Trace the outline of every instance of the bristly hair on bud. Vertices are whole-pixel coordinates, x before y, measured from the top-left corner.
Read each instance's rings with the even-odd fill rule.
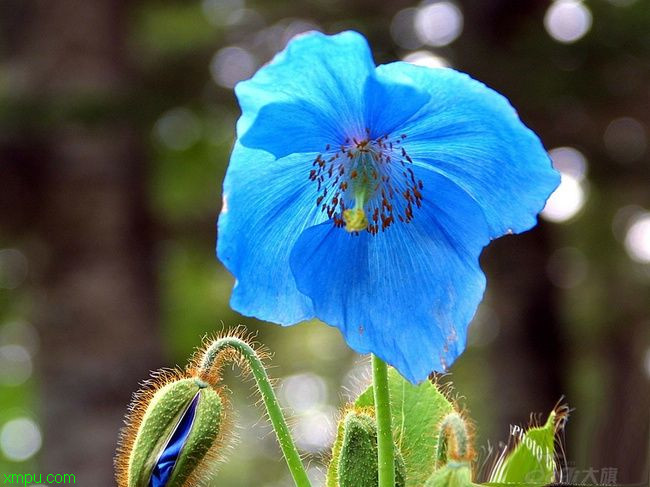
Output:
[[[309,486],[310,482],[307,474],[273,389],[273,381],[269,378],[264,361],[269,357],[267,350],[254,342],[255,335],[247,334],[243,327],[238,327],[227,334],[204,340],[204,346],[194,356],[190,370],[201,380],[216,384],[220,382],[223,368],[227,363],[238,364],[244,377],[251,377],[255,380],[256,388],[259,394],[260,402],[264,404],[266,412],[275,432],[278,442],[294,481],[299,486]]]
[[[191,362],[186,369],[162,369],[151,373],[151,377],[142,382],[140,390],[134,393],[120,434],[114,463],[118,487],[196,487],[209,482],[234,440],[230,406],[224,389],[216,378],[210,382],[196,375]]]
[[[439,467],[450,460],[456,462],[460,462],[470,464],[474,460],[476,455],[473,445],[473,438],[474,434],[472,422],[461,412],[453,411],[445,416],[441,421],[439,427],[439,434],[436,451],[437,450],[436,456]]]
[[[438,436],[436,448],[436,468],[423,487],[467,487],[477,485],[471,482],[474,476],[473,465],[476,455],[473,445],[474,427],[464,411],[458,408],[458,403],[454,403],[454,410],[444,416],[438,426]]]
[[[349,404],[343,411],[337,427],[337,434],[332,450],[332,456],[327,475],[327,487],[375,487],[379,486],[378,473],[377,428],[374,407],[359,407]],[[395,445],[395,487],[403,487],[406,483],[406,469],[400,448]]]
[[[290,471],[297,485],[309,486],[309,480],[266,371],[264,359],[268,358],[268,352],[253,341],[256,336],[247,333],[242,326],[206,339],[203,344],[192,357],[185,371],[176,370],[154,373],[151,380],[145,383],[142,391],[135,394],[121,435],[115,464],[118,487],[196,487],[209,481],[232,437],[229,418],[230,413],[225,393],[228,389],[222,383],[222,371],[226,364],[238,365],[243,375],[253,377],[261,400],[264,404]]]
[[[257,333],[248,331],[244,326],[240,325],[212,335],[207,335],[203,338],[201,347],[197,348],[188,365],[187,372],[214,386],[220,385],[223,378],[223,368],[227,365],[236,365],[243,379],[248,380],[252,378],[251,364],[240,349],[230,346],[219,347],[217,351],[213,346],[218,342],[229,339],[240,340],[252,348],[262,364],[266,362],[272,357],[270,351],[260,343],[256,341]]]

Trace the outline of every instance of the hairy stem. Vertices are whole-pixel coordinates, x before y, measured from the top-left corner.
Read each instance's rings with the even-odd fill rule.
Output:
[[[377,427],[378,469],[379,487],[395,487],[395,465],[394,444],[392,434],[392,428],[390,404],[390,398],[388,384],[388,371],[386,363],[372,354],[373,388],[374,394],[375,412]]]
[[[264,366],[252,347],[242,339],[235,337],[224,337],[214,341],[206,351],[201,361],[200,368],[205,371],[209,371],[218,355],[227,348],[231,348],[239,352],[249,365],[266,408],[277,438],[294,481],[297,487],[311,487],[311,485],[295,445]]]

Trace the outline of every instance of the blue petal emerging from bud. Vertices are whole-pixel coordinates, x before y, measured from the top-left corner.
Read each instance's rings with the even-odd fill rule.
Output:
[[[198,392],[181,418],[181,419],[167,445],[161,454],[152,472],[149,487],[165,487],[170,479],[173,469],[189,435],[194,421],[197,406],[200,396]]]

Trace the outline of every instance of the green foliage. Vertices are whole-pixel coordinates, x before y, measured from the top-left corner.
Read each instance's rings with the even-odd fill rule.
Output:
[[[389,386],[391,398],[391,404],[392,422],[395,441],[404,461],[406,470],[406,487],[421,487],[426,480],[432,473],[435,466],[434,461],[436,457],[436,444],[435,440],[438,436],[440,423],[447,414],[453,411],[453,407],[450,401],[430,382],[426,381],[417,386],[412,385],[391,368],[389,372]],[[360,395],[355,404],[357,408],[374,407],[373,388],[369,388]]]
[[[543,426],[531,428],[525,431],[519,427],[512,427],[511,434],[517,444],[503,462],[496,466],[491,475],[489,481],[489,485],[509,484],[535,486],[542,486],[552,482],[555,468],[554,449],[555,434],[558,423],[558,413],[552,411]]]
[[[433,383],[427,381],[417,386],[412,385],[401,377],[394,369],[389,369],[389,376],[393,429],[396,446],[398,481],[395,485],[404,485],[408,487],[469,487],[479,485],[472,482],[472,462],[474,453],[467,421]],[[373,487],[377,485],[376,426],[372,413],[374,406],[373,390],[370,386],[356,400],[353,407],[340,422],[327,477],[327,487]],[[511,433],[517,444],[491,474],[488,485],[496,486],[506,484],[539,487],[552,482],[555,469],[554,451],[555,433],[565,417],[561,410],[551,412],[545,425],[525,430],[514,426]],[[401,477],[399,462],[403,462],[406,478]]]

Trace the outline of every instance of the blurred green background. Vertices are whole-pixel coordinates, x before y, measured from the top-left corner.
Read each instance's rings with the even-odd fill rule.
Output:
[[[347,397],[368,383],[367,360],[350,352],[336,330],[316,321],[284,329],[237,315],[227,306],[233,279],[214,257],[215,223],[220,207],[220,190],[239,112],[231,87],[270,59],[293,35],[315,28],[330,33],[353,28],[367,35],[378,63],[402,59],[431,66],[449,66],[467,72],[508,96],[526,124],[539,133],[564,179],[534,231],[492,243],[481,259],[488,276],[488,293],[471,328],[468,349],[450,370],[455,390],[477,423],[476,440],[483,471],[507,439],[509,424],[526,424],[531,412],[547,413],[563,397],[574,409],[565,432],[566,469],[574,482],[644,482],[648,478],[650,387],[650,8],[649,0],[512,0],[436,2],[349,0],[179,0],[175,1],[79,0],[0,0],[0,473],[72,473],[83,486],[112,486],[112,458],[119,428],[132,392],[152,369],[182,365],[205,334],[242,323],[275,353],[270,374],[279,379],[280,395],[316,485],[321,485],[337,413]],[[238,417],[238,442],[213,485],[278,487],[292,484],[249,383],[242,384],[236,371],[227,375]]]

